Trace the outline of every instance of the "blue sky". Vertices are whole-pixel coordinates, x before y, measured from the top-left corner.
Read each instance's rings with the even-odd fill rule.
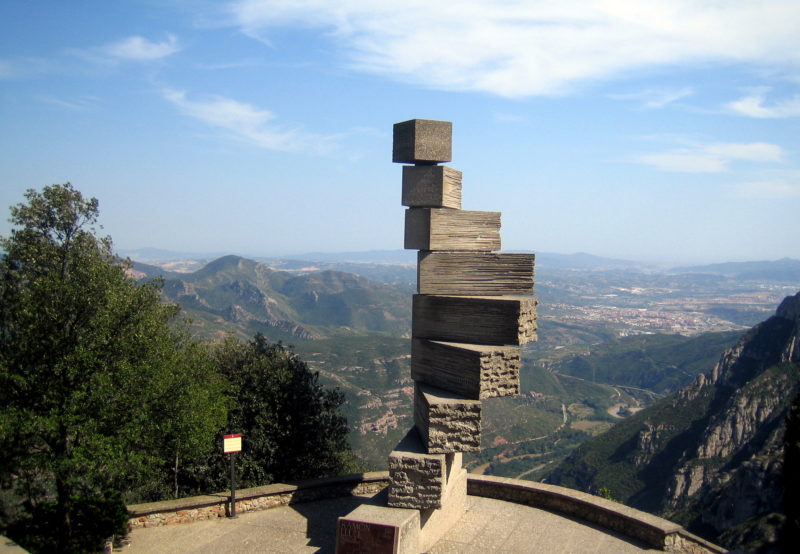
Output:
[[[669,263],[800,257],[800,1],[707,2],[677,0],[388,2],[355,0],[239,1],[64,1],[6,0],[0,4],[0,207],[20,202],[26,189],[70,181],[85,194],[99,198],[103,228],[121,250],[152,246],[171,250],[266,255],[402,248],[403,208],[400,204],[400,166],[391,163],[391,124],[413,118],[450,120],[454,124],[453,167],[464,172],[464,208],[503,212],[503,249],[592,254]],[[11,229],[3,217],[0,235]]]

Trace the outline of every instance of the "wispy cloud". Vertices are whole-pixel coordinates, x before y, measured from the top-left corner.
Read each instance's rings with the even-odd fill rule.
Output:
[[[83,111],[91,108],[96,103],[98,99],[92,96],[87,96],[72,100],[66,100],[51,94],[44,95],[39,95],[37,98],[42,102],[75,111]]]
[[[636,157],[634,162],[652,166],[662,171],[694,173],[721,173],[728,170],[733,161],[745,161],[761,163],[774,163],[782,161],[784,154],[780,146],[772,144],[760,143],[716,143],[685,148],[674,149],[664,152],[648,154]]]
[[[631,100],[640,102],[644,108],[651,109],[660,109],[680,99],[690,96],[694,93],[693,89],[687,87],[676,90],[660,90],[650,89],[643,91],[631,93],[615,94],[608,95],[612,98],[620,100]]]
[[[65,51],[65,53],[93,66],[102,67],[115,67],[124,62],[149,63],[160,61],[180,51],[181,47],[177,38],[173,34],[168,34],[165,41],[152,41],[141,36],[130,36],[111,43],[83,49],[72,48]]]
[[[767,103],[767,95],[771,89],[768,88],[759,88],[752,93],[737,100],[726,104],[726,108],[741,115],[756,118],[778,118],[795,117],[800,116],[800,95],[795,95],[790,98],[774,102],[770,104]]]
[[[174,35],[169,34],[166,41],[158,42],[154,42],[140,36],[132,36],[110,44],[106,45],[100,49],[107,56],[114,59],[139,62],[159,60],[169,56],[179,51],[180,49],[177,39]]]
[[[270,111],[258,108],[246,103],[218,96],[200,100],[190,100],[184,91],[168,89],[163,91],[163,96],[183,113],[208,125],[226,131],[231,136],[262,148],[283,151],[310,151],[314,153],[322,153],[330,150],[338,137],[318,135],[304,132],[298,129],[289,129],[275,124],[275,115]]]
[[[52,63],[45,59],[33,57],[23,57],[12,59],[0,59],[0,80],[6,80],[25,79],[37,77],[47,74],[53,71],[55,67]]]
[[[170,34],[163,42],[152,41],[140,36],[131,36],[112,43],[88,48],[67,48],[49,58],[37,57],[22,57],[11,59],[0,59],[0,80],[27,79],[56,74],[72,74],[91,68],[113,68],[123,62],[151,62],[163,59],[181,50],[177,37]]]
[[[505,112],[494,112],[492,115],[492,119],[497,122],[504,123],[521,123],[527,121],[524,117],[513,113]]]
[[[737,195],[745,198],[760,199],[772,199],[795,198],[800,197],[800,180],[792,182],[780,180],[772,180],[770,181],[759,181],[736,184],[735,188]]]
[[[656,0],[637,2],[568,0],[533,2],[522,0],[462,0],[456,3],[409,0],[401,3],[366,0],[239,0],[227,5],[231,21],[245,33],[268,43],[271,29],[293,27],[320,30],[346,57],[346,63],[353,68],[439,89],[483,91],[509,97],[562,93],[587,80],[607,79],[626,71],[663,65],[723,62],[797,67],[800,36],[795,25],[800,17],[800,3],[786,0],[763,0],[759,2],[696,2],[692,0]]]
[[[242,59],[242,60],[222,62],[212,63],[201,62],[193,64],[199,69],[213,71],[222,70],[248,68],[261,66],[265,65],[263,61],[254,58]]]

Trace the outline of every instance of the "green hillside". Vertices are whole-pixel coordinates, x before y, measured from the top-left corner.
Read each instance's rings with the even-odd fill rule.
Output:
[[[402,336],[410,332],[410,286],[380,284],[356,275],[334,271],[324,271],[298,275],[287,271],[277,271],[255,261],[235,256],[226,256],[213,261],[194,273],[180,273],[160,271],[152,266],[137,264],[134,269],[147,277],[164,277],[164,296],[179,304],[187,317],[191,319],[198,335],[213,338],[230,331],[246,339],[259,331],[272,341],[292,342],[338,336],[381,334]]]
[[[553,371],[596,382],[636,387],[660,393],[670,392],[688,383],[700,373],[708,370],[718,359],[723,350],[733,345],[742,334],[735,332],[709,333],[692,337],[676,335],[642,335],[627,337],[586,348],[577,355],[555,361],[549,366]]]

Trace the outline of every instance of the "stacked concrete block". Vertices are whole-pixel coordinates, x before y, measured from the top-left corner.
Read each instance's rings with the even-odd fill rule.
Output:
[[[462,172],[439,164],[451,160],[452,123],[417,119],[394,125],[393,162],[404,163],[402,181],[402,204],[408,207],[405,219],[405,249],[418,249],[418,293],[413,296],[411,374],[414,384],[414,425],[389,456],[388,507],[371,515],[353,512],[340,527],[337,540],[337,551],[378,551],[366,542],[382,536],[386,545],[400,537],[407,537],[399,547],[396,541],[393,552],[413,550],[426,551],[462,516],[466,506],[467,472],[462,466],[462,453],[480,450],[482,399],[519,394],[520,345],[536,340],[536,300],[532,297],[534,255],[500,253],[500,213],[462,210]],[[418,521],[419,537],[404,527]],[[355,534],[360,528],[364,538],[343,537],[343,533]],[[393,511],[403,509],[414,513],[407,517]],[[348,541],[354,550],[338,549]]]
[[[478,451],[480,447],[481,413],[481,401],[472,400],[444,390],[419,382],[415,382],[414,411],[415,425],[423,443],[427,445],[427,450],[429,454]]]
[[[463,512],[466,495],[466,470],[461,467],[461,453],[480,450],[481,399],[519,394],[520,345],[536,339],[536,301],[532,296],[534,255],[500,253],[500,212],[462,210],[462,172],[439,164],[452,159],[451,123],[417,119],[394,125],[393,161],[409,165],[403,167],[402,204],[408,207],[405,218],[405,248],[418,250],[418,293],[413,298],[411,375],[415,382],[414,427],[389,456],[390,481],[389,506],[420,509],[423,545]]]
[[[467,398],[476,400],[493,397],[512,396],[519,393],[520,351],[518,347],[510,346],[479,345],[427,340],[414,338],[412,342],[411,375],[416,382],[427,383]]]
[[[419,338],[466,343],[476,343],[494,345],[522,345],[537,340],[536,299],[532,297],[516,296],[491,297],[479,296],[452,296],[414,295],[412,309],[412,335]]]

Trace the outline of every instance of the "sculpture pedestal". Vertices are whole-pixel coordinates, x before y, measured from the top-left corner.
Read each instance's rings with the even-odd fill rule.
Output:
[[[347,515],[338,519],[337,525],[336,554],[416,554],[420,553],[420,512],[414,509],[392,508],[365,504],[360,506]]]

